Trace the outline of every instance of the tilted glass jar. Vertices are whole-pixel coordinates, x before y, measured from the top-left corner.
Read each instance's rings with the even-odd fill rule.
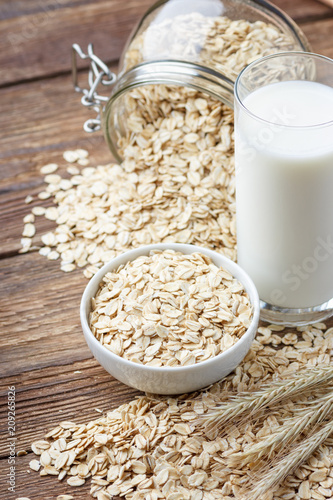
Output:
[[[310,46],[301,30],[285,13],[265,0],[159,0],[146,13],[133,31],[126,45],[120,61],[118,75],[111,73],[107,67],[93,52],[92,46],[88,46],[88,54],[84,54],[78,45],[73,45],[73,73],[75,89],[83,93],[82,103],[87,106],[91,106],[100,113],[97,118],[88,120],[85,124],[85,130],[90,132],[103,128],[105,139],[115,158],[120,162],[122,158],[121,150],[124,137],[128,139],[133,130],[133,123],[129,127],[131,111],[135,105],[132,98],[136,89],[152,85],[164,85],[167,93],[175,86],[185,87],[206,93],[233,108],[233,93],[236,77],[243,67],[256,59],[269,54],[288,50],[309,51]],[[77,53],[82,58],[90,58],[91,66],[89,81],[90,89],[83,89],[78,86],[77,80],[76,57]],[[104,96],[96,94],[99,83],[112,87],[111,94]]]

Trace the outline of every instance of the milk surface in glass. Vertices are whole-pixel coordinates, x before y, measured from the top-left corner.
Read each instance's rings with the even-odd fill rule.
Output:
[[[333,122],[333,88],[317,82],[295,80],[268,84],[247,95],[236,111],[236,189],[238,262],[250,275],[258,289],[260,299],[272,305],[289,308],[306,308],[321,304],[333,298],[333,128],[328,122]]]

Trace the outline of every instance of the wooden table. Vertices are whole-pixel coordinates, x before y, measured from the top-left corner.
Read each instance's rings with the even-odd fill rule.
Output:
[[[73,92],[70,73],[70,46],[76,41],[85,49],[88,42],[94,42],[95,50],[110,66],[115,68],[122,49],[133,25],[151,4],[151,0],[42,0],[0,0],[1,79],[0,83],[1,111],[0,157],[1,203],[0,217],[1,239],[1,366],[1,457],[0,498],[6,500],[25,497],[35,500],[55,499],[61,493],[69,492],[77,499],[89,499],[89,485],[76,489],[51,477],[41,478],[27,467],[33,456],[30,447],[32,440],[42,437],[46,431],[62,420],[85,422],[100,416],[96,409],[106,411],[134,397],[137,392],[116,381],[104,371],[92,357],[84,341],[79,321],[79,301],[86,282],[81,270],[68,274],[60,271],[58,262],[48,261],[36,251],[19,255],[23,216],[29,213],[31,207],[25,204],[26,195],[40,193],[43,182],[40,167],[51,161],[64,166],[62,151],[81,148],[89,149],[92,164],[110,161],[110,154],[101,135],[87,136],[81,127],[87,116],[87,111],[80,106],[78,95]],[[333,9],[314,0],[276,0],[277,5],[288,13],[300,24],[315,51],[333,58]],[[27,454],[15,458],[16,494],[8,491],[10,443],[13,439],[8,435],[7,416],[7,392],[9,386],[15,386],[16,402],[15,451],[26,450]],[[51,222],[38,220],[38,234],[53,227]]]

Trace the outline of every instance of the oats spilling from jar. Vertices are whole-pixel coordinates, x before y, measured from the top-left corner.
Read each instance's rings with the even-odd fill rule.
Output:
[[[29,195],[25,201],[33,206],[33,217],[27,220],[21,244],[23,253],[34,250],[39,243],[35,234],[35,217],[43,216],[55,223],[57,228],[42,235],[40,253],[50,260],[60,260],[62,270],[66,273],[82,267],[88,279],[105,263],[125,250],[146,244],[164,242],[192,243],[214,249],[235,260],[236,254],[233,119],[233,112],[219,101],[202,92],[188,88],[157,85],[135,89],[124,96],[127,113],[127,134],[118,140],[119,151],[124,159],[122,165],[88,166],[87,152],[82,149],[64,152],[64,160],[69,163],[68,172],[71,177],[60,175],[56,164],[47,164],[40,170],[48,186],[37,197],[45,205],[52,201],[52,206],[35,206],[35,200]],[[237,72],[258,56],[287,49],[291,42],[288,36],[270,25],[262,22],[232,21],[225,17],[196,19],[180,17],[177,22],[181,29],[177,30],[181,45],[172,44],[172,51],[180,51],[192,22],[200,35],[201,57],[213,61],[215,66],[227,66]],[[136,46],[130,46],[126,56],[126,68],[140,62],[143,38],[138,38]],[[168,24],[162,31],[165,38],[171,34]],[[147,37],[156,36],[149,31]]]
[[[64,180],[58,173],[46,177],[47,186],[42,196],[53,196],[55,204],[49,207],[33,207],[32,211],[35,216],[43,216],[56,223],[56,228],[41,237],[43,246],[39,251],[49,259],[61,259],[61,269],[66,272],[85,267],[85,275],[89,278],[105,263],[126,250],[147,244],[164,242],[191,243],[215,249],[235,261],[236,255],[236,242],[233,170],[234,171],[232,128],[232,112],[222,104],[206,96],[209,115],[205,118],[207,128],[201,123],[203,134],[212,137],[212,126],[215,130],[215,139],[201,151],[191,152],[188,159],[188,151],[193,148],[193,137],[188,134],[189,129],[167,132],[167,122],[161,125],[159,133],[166,132],[163,149],[145,161],[132,158],[133,149],[129,146],[128,157],[121,166],[113,164],[95,167],[86,167]],[[185,96],[185,90],[181,88],[174,92],[175,100],[174,106],[178,108],[176,121],[182,118],[180,124],[190,120],[198,94],[193,91],[193,96]],[[29,245],[26,240],[22,241],[25,252],[31,248],[31,237]],[[223,141],[222,152],[214,146]],[[71,165],[70,172],[74,172],[75,165]],[[179,101],[183,102],[180,109]]]
[[[227,271],[214,265],[210,258],[200,253],[186,255],[172,250],[161,251],[155,250],[148,256],[141,256],[112,272],[106,274],[93,301],[89,321],[92,332],[103,345],[115,354],[137,363],[141,363],[150,366],[186,366],[207,360],[225,351],[237,342],[246,331],[251,321],[252,309],[249,298],[242,284]]]

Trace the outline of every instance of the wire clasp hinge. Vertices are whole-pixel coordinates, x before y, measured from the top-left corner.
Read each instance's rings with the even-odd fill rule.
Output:
[[[81,101],[82,104],[87,107],[92,107],[97,113],[97,117],[93,119],[89,119],[85,122],[83,127],[86,132],[94,132],[100,130],[101,126],[101,111],[105,102],[109,100],[109,96],[102,96],[97,93],[97,89],[100,84],[107,86],[112,86],[115,82],[117,78],[116,74],[111,72],[105,63],[98,57],[94,53],[92,44],[88,44],[87,54],[84,53],[78,44],[72,44],[72,77],[75,91],[83,94]],[[88,89],[80,87],[78,83],[78,76],[77,55],[82,59],[90,59],[90,67],[88,77]]]

